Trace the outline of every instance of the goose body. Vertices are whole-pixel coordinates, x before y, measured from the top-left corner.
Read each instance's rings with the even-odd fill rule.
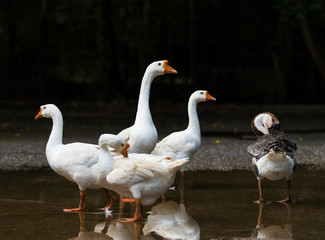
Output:
[[[65,209],[63,210],[69,212],[76,211],[81,211],[85,210],[85,193],[86,189],[98,189],[102,187],[97,180],[99,149],[97,145],[77,142],[68,144],[62,144],[63,126],[63,118],[59,109],[54,104],[48,104],[40,106],[40,110],[35,119],[38,119],[43,117],[48,118],[52,118],[53,124],[52,130],[46,146],[46,154],[47,160],[50,166],[56,173],[77,184],[80,191],[80,200],[79,207],[74,209]],[[112,199],[110,197],[109,192],[106,192],[110,203]]]
[[[188,103],[188,120],[189,118],[188,126],[185,130],[172,133],[157,143],[151,154],[158,155],[163,155],[170,156],[176,158],[190,158],[196,153],[199,148],[201,144],[201,136],[200,125],[198,116],[197,111],[197,103],[216,99],[204,90],[198,90],[191,94]],[[184,174],[185,166],[180,169],[181,173],[180,184],[179,188],[183,193],[184,185]]]
[[[295,143],[291,141],[285,133],[279,130],[280,124],[277,118],[271,113],[260,113],[253,119],[251,124],[253,132],[258,136],[258,139],[253,143],[248,146],[247,151],[252,157],[252,169],[259,182],[260,196],[259,203],[264,201],[262,194],[262,182],[265,178],[273,181],[280,180],[284,178],[287,180],[288,186],[288,196],[284,201],[291,201],[290,190],[290,186],[292,178],[296,166],[296,162],[294,155],[297,148]]]
[[[254,158],[252,159],[252,163],[254,170],[254,172],[258,179],[264,179],[264,178],[268,179],[272,181],[280,180],[284,178],[287,180],[291,180],[293,175],[293,172],[295,167],[295,163],[294,159],[289,156],[284,152],[279,152],[277,153],[271,150],[270,151],[270,152],[266,154],[266,155],[259,159]]]
[[[175,160],[169,157],[146,154],[126,154],[113,157],[109,148],[110,147],[117,148],[112,145],[112,141],[119,138],[122,145],[124,144],[130,146],[121,137],[110,134],[102,134],[99,139],[100,153],[98,163],[99,163],[98,178],[98,182],[107,189],[112,190],[125,197],[137,199],[141,199],[143,205],[149,205],[153,203],[161,196],[162,192],[167,191],[174,181],[175,175],[175,169],[178,169],[186,163],[186,159]]]
[[[135,199],[137,205],[137,209],[134,218],[130,220],[132,221],[141,219],[141,204],[145,206],[153,204],[173,183],[177,171],[187,163],[188,159],[176,159],[169,157],[146,154],[128,154],[128,157],[124,156],[118,156],[113,158],[108,148],[104,146],[109,144],[109,138],[106,138],[107,134],[103,134],[100,138],[100,143],[101,153],[98,159],[101,167],[103,162],[113,164],[113,169],[106,177],[106,181],[100,180],[101,184],[106,188],[114,191],[122,196]],[[103,179],[104,174],[99,178]]]
[[[73,143],[64,145],[52,146],[46,146],[46,156],[48,160],[49,165],[55,172],[69,180],[78,184],[80,190],[93,189],[101,188],[97,181],[97,162],[99,153],[96,145],[76,142],[78,143]]]
[[[152,153],[153,155],[170,156],[176,158],[190,158],[196,153],[200,146],[201,142],[201,136],[200,125],[198,116],[197,111],[197,103],[216,99],[204,90],[198,90],[193,93],[190,97],[188,103],[188,115],[189,121],[188,126],[185,130],[172,133],[157,143]],[[183,173],[184,168],[180,169]]]
[[[129,154],[129,158],[120,157],[120,159],[116,158],[116,163],[113,168],[113,171],[108,175],[106,179],[109,184],[114,185],[111,189],[125,197],[136,199],[141,199],[142,205],[147,206],[153,204],[161,195],[167,191],[169,187],[173,184],[175,177],[177,171],[189,161],[186,159],[175,159],[170,157],[150,155],[148,154]]]
[[[120,155],[127,157],[127,155],[128,157],[127,150],[130,146],[122,137],[112,134],[102,134],[100,137],[98,142],[100,150],[99,151],[98,165],[97,176],[97,182],[103,187],[107,189],[113,190],[113,186],[108,183],[107,184],[106,178],[111,172],[113,170],[114,162],[117,158],[118,160]],[[111,153],[113,149],[114,153]]]
[[[149,104],[150,90],[152,81],[158,76],[166,74],[175,74],[178,72],[168,65],[168,60],[162,61],[157,61],[150,64],[147,68],[142,79],[135,121],[132,126],[121,131],[118,135],[124,138],[130,145],[129,152],[132,153],[150,153],[156,145],[158,138],[157,130],[156,129],[151,116]]]

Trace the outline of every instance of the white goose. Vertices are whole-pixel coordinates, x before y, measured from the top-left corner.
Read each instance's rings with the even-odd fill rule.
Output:
[[[134,124],[130,127],[121,131],[118,135],[124,138],[131,146],[128,151],[131,153],[150,153],[154,148],[156,144],[158,139],[158,135],[151,116],[149,104],[150,89],[152,81],[158,76],[166,74],[175,74],[178,72],[171,67],[169,67],[167,59],[162,61],[157,61],[150,64],[147,68],[144,74],[141,85],[138,103],[136,116]]]
[[[294,157],[294,154],[297,148],[295,143],[291,141],[283,131],[279,131],[280,127],[280,123],[274,114],[267,112],[259,114],[253,118],[251,125],[253,132],[259,137],[256,141],[248,146],[247,151],[252,157],[252,168],[258,180],[259,194],[259,199],[256,203],[264,203],[265,201],[262,191],[263,183],[264,178],[274,181],[286,178],[287,182],[287,198],[279,202],[292,202],[291,195],[291,181],[296,165],[296,161]]]
[[[188,115],[189,121],[188,126],[185,130],[172,133],[157,143],[154,149],[151,154],[164,156],[168,156],[176,158],[188,158],[190,159],[199,148],[201,143],[201,136],[200,125],[198,116],[197,111],[197,103],[211,100],[215,101],[216,99],[209,94],[207,90],[198,90],[193,93],[190,97],[188,103]],[[181,188],[183,186],[184,167],[181,170]]]
[[[112,186],[111,186],[107,183],[106,178],[111,172],[113,169],[115,159],[119,159],[118,157],[120,152],[127,159],[128,155],[127,151],[130,146],[123,138],[117,135],[111,134],[102,134],[100,137],[98,142],[100,150],[98,161],[98,166],[99,164],[97,175],[97,182],[108,189],[111,189]],[[114,153],[114,158],[113,156]]]
[[[173,184],[176,172],[188,162],[188,159],[175,159],[170,157],[150,155],[151,154],[131,154],[127,157],[123,156],[113,158],[109,150],[109,146],[112,146],[113,138],[119,137],[109,134],[102,134],[99,139],[100,152],[99,159],[99,165],[101,169],[107,168],[109,170],[114,162],[112,171],[104,178],[106,174],[101,174],[98,181],[106,188],[114,191],[122,196],[135,199],[136,205],[136,210],[133,218],[126,219],[126,221],[136,221],[142,219],[141,210],[141,204],[145,206],[153,204],[161,195],[167,191],[169,187]]]
[[[42,105],[39,112],[34,119],[38,119],[43,117],[48,118],[52,118],[53,124],[52,130],[46,146],[46,155],[49,165],[55,172],[69,180],[78,184],[80,191],[80,200],[78,208],[70,209],[64,209],[65,212],[83,211],[86,209],[85,204],[85,199],[86,189],[98,189],[103,187],[97,182],[97,177],[99,150],[97,145],[77,142],[68,144],[62,144],[63,128],[63,118],[59,109],[54,104],[48,104],[46,105]],[[110,207],[113,203],[113,199],[107,189],[105,189],[108,199],[108,203],[106,207]]]

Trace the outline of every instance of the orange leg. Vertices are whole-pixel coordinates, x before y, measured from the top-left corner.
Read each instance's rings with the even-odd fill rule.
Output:
[[[122,217],[123,211],[125,204],[126,203],[135,203],[135,200],[130,198],[126,198],[120,195],[119,211],[119,216],[118,218],[120,219]]]
[[[165,194],[162,194],[161,199],[162,204],[163,203],[166,202],[166,198]]]
[[[180,181],[179,188],[180,190],[184,189],[184,172],[180,171]]]
[[[123,201],[123,196],[120,195],[119,210],[119,214],[118,218],[120,219],[122,217],[123,213],[124,205],[125,205]]]
[[[259,204],[259,212],[258,221],[258,225],[261,225],[262,224],[263,216],[262,212],[264,204]]]
[[[85,213],[83,212],[78,212],[78,214],[80,222],[80,232],[86,232],[85,223]]]
[[[135,240],[141,240],[142,238],[141,236],[143,235],[142,228],[142,222],[133,222],[134,229],[135,235]]]
[[[281,203],[291,203],[293,202],[291,198],[291,182],[289,179],[287,182],[287,197],[285,199],[278,201]]]
[[[105,226],[104,227],[100,232],[101,233],[106,235],[110,224],[113,218],[111,215],[110,217],[106,218]]]
[[[128,218],[122,219],[119,221],[124,222],[129,222],[142,221],[143,219],[142,214],[142,210],[141,199],[137,199],[135,200],[136,204],[136,212],[135,210],[134,217],[132,218]]]
[[[80,193],[80,199],[79,206],[78,208],[70,209],[63,209],[64,212],[77,212],[84,211],[86,210],[85,206],[85,202],[86,190],[81,190]]]
[[[115,199],[111,194],[109,190],[105,189],[104,188],[106,195],[108,201],[106,206],[108,209],[112,209],[111,208],[113,205]]]
[[[180,171],[180,182],[179,186],[180,196],[180,204],[184,204],[184,187],[185,189],[184,182],[184,176],[185,176],[184,172]]]
[[[132,203],[132,202],[136,202],[137,201],[131,198],[127,198],[122,196],[120,196],[120,200],[124,202],[123,203],[127,202]]]
[[[259,204],[268,203],[266,202],[268,201],[264,200],[262,190],[263,192],[263,180],[258,180],[259,196],[259,200],[258,200],[254,202]]]
[[[180,193],[180,204],[184,204],[184,185],[183,187],[179,189]]]
[[[115,198],[111,195],[110,191],[104,188],[105,193],[107,198],[107,202],[106,206],[103,206],[105,207],[98,209],[101,210],[105,210],[106,208],[111,209],[113,205]]]

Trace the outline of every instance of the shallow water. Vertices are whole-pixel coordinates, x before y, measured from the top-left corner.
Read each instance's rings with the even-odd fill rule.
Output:
[[[119,239],[161,239],[165,239],[159,235],[158,228],[164,226],[164,234],[174,232],[174,236],[181,238],[180,233],[189,234],[182,239],[197,239],[194,234],[199,234],[200,239],[246,239],[267,234],[276,239],[323,239],[325,235],[325,193],[324,188],[325,170],[309,170],[299,167],[294,175],[292,195],[297,202],[289,206],[278,203],[273,203],[265,205],[261,208],[253,202],[258,196],[257,182],[251,171],[213,172],[186,172],[185,179],[186,186],[184,199],[185,207],[179,205],[180,195],[177,189],[168,191],[166,195],[168,201],[163,204],[159,202],[154,206],[143,208],[144,222],[139,224],[123,223],[117,221],[119,211],[117,199],[113,208],[113,215],[106,220],[104,213],[95,209],[105,204],[105,196],[103,190],[91,190],[87,191],[86,201],[89,211],[84,214],[70,213],[64,213],[61,209],[76,207],[79,200],[79,192],[77,186],[51,171],[47,170],[28,172],[1,172],[0,177],[0,239]],[[264,188],[265,198],[269,200],[279,200],[285,198],[286,185],[284,181],[273,182],[265,181]],[[132,206],[126,205],[122,217],[131,217]],[[153,233],[143,236],[143,227],[147,230],[156,229],[157,233]],[[155,206],[155,211],[148,213]],[[178,184],[178,177],[174,185]]]

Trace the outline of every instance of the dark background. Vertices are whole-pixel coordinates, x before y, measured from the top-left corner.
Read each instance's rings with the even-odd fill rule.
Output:
[[[169,60],[170,65],[177,70],[179,74],[160,77],[152,84],[151,101],[184,99],[186,101],[193,90],[206,89],[222,103],[259,103],[278,104],[325,103],[325,4],[323,0],[263,0],[165,0],[161,1],[139,0],[29,0],[0,0],[0,100],[36,101],[40,104],[50,102],[57,103],[69,101],[92,101],[137,100],[141,79],[148,64],[157,60]]]

